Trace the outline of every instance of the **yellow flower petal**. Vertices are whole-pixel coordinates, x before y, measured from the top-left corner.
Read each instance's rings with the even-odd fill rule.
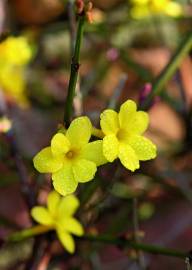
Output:
[[[72,146],[77,147],[75,148],[81,147],[86,144],[87,144],[91,136],[92,125],[88,117],[79,117],[74,120],[73,120],[68,129],[66,133],[66,136],[70,142]]]
[[[136,154],[140,161],[141,160],[148,160],[152,159],[156,157],[156,146],[148,139],[142,136],[136,135],[134,136],[132,136],[129,140],[129,144],[134,150]]]
[[[32,55],[32,52],[27,40],[25,37],[10,37],[0,44],[0,52],[3,53],[3,59],[13,65],[23,65],[27,63],[30,59]]]
[[[165,13],[170,16],[174,17],[178,17],[178,16],[182,15],[183,12],[182,7],[180,4],[172,1],[168,3],[167,4],[165,8]]]
[[[144,133],[148,126],[149,122],[149,118],[147,113],[142,111],[137,111],[135,115],[131,122],[129,123],[128,127],[127,131],[128,130],[130,134],[140,134]]]
[[[104,110],[100,117],[101,118],[100,123],[101,128],[105,135],[114,134],[116,134],[117,130],[118,130],[119,126],[118,114],[113,110],[109,109],[105,110]]]
[[[49,212],[53,215],[55,214],[58,208],[60,200],[60,195],[55,191],[53,191],[49,193],[47,200],[47,204]]]
[[[131,3],[135,5],[144,5],[149,3],[151,1],[149,0],[131,0]]]
[[[51,226],[53,223],[53,221],[51,216],[47,209],[45,207],[35,206],[37,207],[33,207],[31,211],[31,215],[35,221],[43,225]]]
[[[133,18],[136,19],[142,19],[144,17],[148,17],[151,13],[149,6],[145,5],[137,5],[139,6],[135,6],[130,9],[130,13]]]
[[[73,252],[74,254],[75,248],[75,243],[72,236],[68,233],[67,232],[60,229],[58,229],[57,232],[58,237],[60,241],[64,247],[68,252],[72,254]]]
[[[54,135],[51,141],[51,149],[54,156],[64,154],[68,152],[70,147],[70,143],[69,141],[64,134],[60,133],[56,133],[58,134]]]
[[[82,236],[84,232],[82,225],[74,218],[72,217],[68,218],[63,219],[61,223],[60,224],[62,228],[68,232],[78,236]]]
[[[136,113],[136,108],[137,110],[136,104],[135,102],[131,100],[128,100],[121,105],[119,115],[118,114],[119,119],[120,127],[121,128],[125,129],[128,128],[129,124],[132,120]]]
[[[96,164],[94,162],[83,159],[81,159],[76,163],[74,164],[72,168],[74,176],[77,182],[81,182],[82,183],[87,182],[93,179],[97,169],[96,166]]]
[[[102,140],[99,140],[89,143],[83,147],[81,154],[81,158],[89,160],[95,163],[97,167],[104,164],[108,162],[107,161],[103,154],[103,142]]]
[[[103,142],[103,153],[105,157],[108,161],[112,162],[118,157],[119,147],[119,143],[115,135],[108,135],[104,137]]]
[[[27,98],[25,92],[25,85],[26,85],[24,73],[24,68],[22,67],[16,67],[11,65],[5,64],[2,66],[0,66],[0,83],[1,87],[5,93],[19,103],[19,105],[26,106],[28,102],[27,103]]]
[[[39,172],[44,173],[48,173],[55,172],[62,168],[63,164],[62,158],[60,157],[53,157],[51,149],[51,147],[47,147],[42,150],[35,156],[33,160],[34,166]]]
[[[152,2],[151,0],[150,8],[152,13],[159,13],[164,12],[164,10],[168,2],[167,0],[157,0],[159,1],[154,0]]]
[[[63,216],[64,217],[68,216],[72,216],[77,210],[79,206],[79,200],[73,195],[69,195],[67,196],[62,198],[60,203],[59,206],[58,210],[59,212],[59,216]]]
[[[57,192],[64,196],[74,192],[76,189],[78,184],[74,177],[71,166],[69,165],[65,165],[62,169],[57,172],[52,174],[53,184],[54,187]]]
[[[120,144],[119,151],[119,158],[122,164],[128,169],[132,171],[134,171],[139,168],[139,160],[135,152],[132,147],[126,144]]]

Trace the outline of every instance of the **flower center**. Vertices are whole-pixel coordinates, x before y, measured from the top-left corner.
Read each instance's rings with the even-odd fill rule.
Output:
[[[71,150],[66,153],[66,157],[69,159],[73,159],[76,155],[77,154],[73,151]]]
[[[128,136],[127,130],[126,132],[124,129],[119,129],[116,135],[117,139],[120,141],[126,140]]]

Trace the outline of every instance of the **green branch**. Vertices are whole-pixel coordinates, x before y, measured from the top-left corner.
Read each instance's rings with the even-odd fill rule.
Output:
[[[154,254],[159,254],[167,256],[177,257],[179,258],[183,258],[183,259],[189,256],[189,254],[188,253],[177,250],[165,248],[160,246],[146,244],[137,242],[137,243],[126,239],[124,238],[115,238],[110,236],[104,235],[96,236],[90,235],[86,235],[83,237],[81,237],[85,240],[95,242],[99,242],[107,244],[118,245],[116,246],[131,248],[137,250],[142,250],[142,251]]]
[[[93,235],[83,235],[85,236],[79,238],[79,240],[84,240],[92,242],[100,242],[102,243],[115,245],[120,247],[124,247],[131,248],[137,250],[142,250],[142,251],[154,254],[158,254],[175,257],[182,258],[186,258],[190,255],[188,253],[177,250],[166,248],[159,246],[146,244],[132,241],[125,238],[117,238],[106,235],[95,236]],[[22,241],[28,238],[34,237],[34,236],[46,233],[52,230],[54,230],[54,228],[42,225],[36,225],[34,227],[20,231],[14,233],[7,237],[6,242],[17,242]]]
[[[144,102],[143,101],[142,108],[143,110],[147,110],[149,108],[152,101],[155,96],[160,94],[160,93],[164,88],[166,84],[171,78],[179,66],[183,58],[185,57],[192,47],[192,32],[190,32],[182,42],[178,48],[175,53],[172,57],[169,62],[159,75],[156,80],[153,84],[152,90],[151,92]]]
[[[105,138],[104,137],[104,133],[102,132],[103,131],[94,127],[92,127],[92,135],[101,139]]]
[[[37,235],[43,234],[48,232],[49,231],[54,229],[51,227],[46,226],[42,225],[36,225],[36,226],[26,229],[16,232],[8,236],[6,240],[4,241],[11,242],[16,242],[23,241],[25,239],[33,237]]]
[[[80,50],[81,48],[83,35],[85,22],[86,20],[85,14],[84,13],[81,15],[79,15],[78,27],[77,32],[75,46],[74,53],[72,59],[70,76],[68,88],[67,98],[66,100],[64,116],[64,124],[65,122],[67,126],[69,126],[72,114],[73,108],[73,100],[75,95],[75,91],[77,82],[80,64],[79,62],[80,58]]]

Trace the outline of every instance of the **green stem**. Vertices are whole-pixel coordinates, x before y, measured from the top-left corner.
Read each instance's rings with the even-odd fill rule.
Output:
[[[136,250],[140,250],[151,253],[155,254],[159,254],[169,256],[181,258],[185,258],[189,256],[189,254],[188,253],[177,250],[165,248],[160,246],[151,245],[132,241],[128,240],[124,238],[115,238],[110,236],[104,235],[97,236],[91,235],[85,235],[79,239],[90,241],[93,242],[99,242],[107,244],[119,245],[117,246],[132,248]],[[53,227],[50,227],[42,225],[38,225],[31,228],[16,232],[7,237],[6,241],[9,242],[18,242],[31,237],[41,234],[46,233],[54,229]]]
[[[178,48],[175,53],[170,60],[166,67],[165,67],[157,78],[153,85],[151,93],[149,95],[144,102],[141,109],[146,110],[150,107],[151,102],[154,97],[155,96],[160,94],[160,93],[164,88],[166,84],[171,78],[180,64],[182,60],[192,47],[192,32],[190,32],[182,42]]]
[[[137,243],[126,239],[120,238],[115,238],[110,236],[104,235],[99,236],[87,235],[83,236],[85,237],[81,237],[85,240],[91,241],[94,242],[101,242],[106,244],[119,245],[117,246],[132,248],[136,250],[141,250],[150,253],[155,254],[159,254],[167,256],[177,257],[180,258],[184,258],[188,257],[189,254],[188,253],[177,250],[165,248],[160,246],[150,245],[137,242]]]
[[[80,51],[82,43],[82,40],[84,29],[85,22],[86,20],[84,12],[82,15],[79,15],[78,27],[77,32],[76,38],[75,47],[74,53],[72,59],[70,76],[68,88],[68,92],[65,107],[64,118],[64,122],[65,122],[68,127],[69,125],[72,113],[73,107],[73,98],[74,100],[76,86],[78,75],[80,64],[79,62],[80,58]]]
[[[27,238],[33,237],[33,236],[45,233],[51,230],[53,230],[53,228],[51,227],[46,226],[42,225],[38,225],[33,227],[32,227],[28,229],[23,229],[25,230],[19,231],[14,233],[9,236],[8,235],[7,241],[10,242],[16,242],[21,241]]]
[[[103,131],[94,127],[92,127],[92,135],[101,139],[105,138],[104,137],[104,133],[102,132]]]

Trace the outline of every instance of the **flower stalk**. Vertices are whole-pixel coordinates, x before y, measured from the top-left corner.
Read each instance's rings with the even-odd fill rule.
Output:
[[[183,58],[185,57],[192,47],[192,32],[190,32],[183,40],[173,56],[172,57],[169,62],[157,78],[153,85],[152,90],[151,92],[143,103],[141,108],[142,110],[146,110],[149,108],[152,101],[155,96],[159,95],[164,88],[166,84],[171,78],[179,66]]]
[[[175,257],[183,259],[189,256],[190,255],[186,252],[184,252],[177,250],[173,249],[165,248],[161,246],[152,245],[136,242],[129,240],[125,238],[117,238],[105,235],[96,236],[94,235],[86,235],[81,238],[81,239],[93,242],[100,242],[102,243],[116,245],[122,247],[133,248],[133,249],[142,251],[154,254],[160,254],[162,255]]]
[[[178,250],[166,248],[165,247],[147,244],[132,241],[125,238],[117,238],[106,235],[102,235],[98,236],[94,235],[85,235],[78,239],[93,242],[99,242],[101,243],[115,245],[126,248],[131,248],[137,250],[143,251],[148,253],[157,254],[168,256],[175,257],[183,259],[188,257],[190,255],[186,252],[183,252]],[[50,227],[45,226],[41,225],[38,225],[31,228],[23,230],[19,232],[14,233],[7,238],[7,242],[18,242],[37,235],[45,233],[53,229]]]
[[[40,225],[36,225],[36,226],[26,229],[16,232],[8,236],[7,241],[8,242],[18,242],[31,237],[42,234],[46,233],[51,230],[53,230],[53,228],[48,226]]]
[[[104,133],[102,132],[103,131],[94,127],[92,127],[92,135],[101,139],[105,138],[104,137]]]
[[[85,12],[82,12],[79,16],[78,26],[77,30],[75,46],[74,53],[72,58],[71,67],[70,77],[69,81],[67,97],[65,106],[64,119],[66,126],[69,126],[71,118],[73,107],[73,101],[75,94],[76,87],[78,76],[80,64],[79,62],[80,58],[80,48],[81,50],[83,36],[85,23],[86,21],[86,16]]]

